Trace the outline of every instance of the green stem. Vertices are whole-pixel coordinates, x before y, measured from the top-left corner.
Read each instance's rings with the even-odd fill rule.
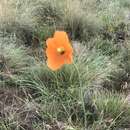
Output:
[[[78,74],[79,84],[80,92],[80,96],[78,97],[81,97],[82,105],[84,113],[84,125],[86,129],[87,127],[87,123],[86,112],[84,100],[84,95],[82,85],[82,81],[80,73],[78,68],[76,64],[74,62],[73,64]]]

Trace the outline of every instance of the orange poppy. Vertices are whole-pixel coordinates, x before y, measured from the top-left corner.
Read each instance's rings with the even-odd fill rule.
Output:
[[[54,38],[48,38],[46,42],[47,46],[46,52],[47,58],[47,64],[50,69],[55,70],[59,69],[60,68],[65,64],[71,64],[73,60],[73,49],[70,43],[67,33],[63,31],[56,31],[53,37]]]

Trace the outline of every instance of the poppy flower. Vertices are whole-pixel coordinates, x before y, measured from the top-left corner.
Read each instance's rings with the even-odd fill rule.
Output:
[[[56,31],[53,37],[52,38],[48,38],[46,41],[47,46],[46,50],[47,62],[48,67],[53,70],[56,70],[60,68],[65,64],[71,64],[73,60],[73,49],[70,43],[67,33],[63,31]]]

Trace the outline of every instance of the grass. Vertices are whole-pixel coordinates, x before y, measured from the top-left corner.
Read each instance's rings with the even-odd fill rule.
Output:
[[[125,127],[126,128],[130,128],[127,125],[129,121],[129,106],[127,102],[126,103],[126,99],[125,95],[117,93],[118,92],[111,92],[107,90],[103,90],[97,91],[98,90],[94,91],[93,100],[94,105],[96,109],[97,112],[98,110],[98,119],[93,122],[92,126],[87,129],[89,129],[93,130],[100,129],[104,130],[117,129],[124,129],[124,125]]]
[[[100,92],[99,94],[102,96],[97,96],[97,99],[95,95],[94,100],[94,101],[97,108],[100,113],[101,118],[105,119],[106,123],[107,126],[108,124],[108,128],[115,127],[119,126],[123,126],[125,122],[127,124],[129,121],[129,106],[126,101],[124,97],[122,95],[115,93],[114,94],[109,92]],[[127,119],[126,117],[127,114]],[[98,95],[97,93],[96,95]],[[103,99],[105,100],[102,100]]]
[[[36,0],[38,1],[30,0],[11,0],[0,3],[0,83],[0,129],[3,130],[27,130],[59,130],[62,128],[65,130],[99,130],[112,130],[130,128],[129,124],[130,114],[128,101],[126,100],[129,93],[129,64],[130,60],[129,55],[129,14],[130,4],[129,0],[107,0],[101,1],[91,0],[68,0],[64,1],[54,0]],[[46,64],[46,59],[44,55],[45,40],[53,35],[55,30],[64,30],[68,33],[74,49],[74,63],[70,65],[65,65],[59,70],[55,72],[49,69]]]
[[[79,122],[83,123],[84,117],[82,117],[84,112],[85,112],[84,108],[84,104],[82,104],[83,98],[83,91],[84,91],[93,83],[94,86],[94,82],[99,84],[108,75],[106,75],[110,70],[110,68],[114,67],[106,57],[102,55],[98,52],[95,52],[95,50],[91,51],[94,55],[89,55],[90,52],[86,50],[86,48],[85,47],[83,51],[80,55],[76,55],[75,58],[74,65],[66,66],[68,65],[65,66],[60,70],[56,72],[53,72],[48,69],[42,62],[42,64],[38,64],[35,66],[29,69],[27,73],[23,76],[23,79],[20,79],[20,85],[35,91],[34,92],[33,95],[37,101],[42,103],[43,105],[43,109],[42,111],[43,117],[47,118],[47,120],[58,120],[62,118],[67,121],[68,120],[74,120],[75,123],[79,121]],[[74,111],[73,113],[71,112]]]

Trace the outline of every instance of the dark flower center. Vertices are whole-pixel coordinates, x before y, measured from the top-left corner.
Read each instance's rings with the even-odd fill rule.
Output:
[[[59,47],[61,48],[57,48],[57,52],[62,55],[66,52],[65,51],[64,47]]]

